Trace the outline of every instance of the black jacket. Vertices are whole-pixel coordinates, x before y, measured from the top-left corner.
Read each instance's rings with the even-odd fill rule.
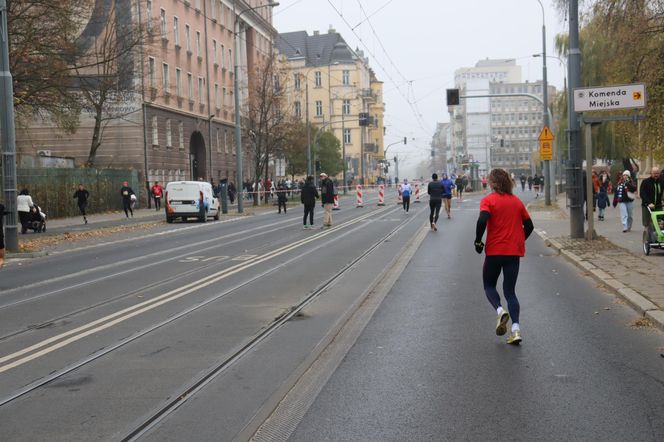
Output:
[[[323,204],[334,204],[334,187],[333,182],[329,178],[325,178],[321,184],[321,199]]]
[[[130,201],[131,197],[131,195],[133,195],[135,194],[131,187],[125,186],[123,186],[120,191],[121,197],[122,195],[123,200]],[[127,192],[126,196],[125,193],[125,192]]]
[[[430,196],[430,201],[441,201],[443,193],[443,186],[439,180],[429,182],[427,192]]]
[[[656,180],[652,177],[648,177],[641,182],[639,193],[641,198],[641,206],[646,207],[650,204],[654,204],[657,208],[661,208],[662,202],[662,195],[664,192],[664,187],[662,184],[661,180]]]
[[[319,198],[318,192],[313,182],[309,181],[310,182],[306,182],[301,190],[301,202],[306,205],[312,206],[316,204],[316,199]]]
[[[84,190],[77,190],[74,194],[73,198],[77,199],[77,203],[79,206],[86,205],[89,196],[89,192],[87,190],[83,189]]]

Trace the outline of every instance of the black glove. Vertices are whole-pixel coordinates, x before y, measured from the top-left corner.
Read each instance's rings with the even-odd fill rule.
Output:
[[[484,247],[484,243],[480,240],[481,241],[475,241],[474,243],[475,249],[478,254],[481,254],[483,251]]]

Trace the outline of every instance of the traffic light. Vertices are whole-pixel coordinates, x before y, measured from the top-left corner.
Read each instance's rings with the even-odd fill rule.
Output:
[[[447,94],[447,105],[449,106],[458,105],[460,104],[460,100],[459,89],[448,89],[446,90]]]
[[[316,160],[315,163],[315,168],[316,172],[320,172],[321,168],[321,164],[320,160]]]
[[[369,113],[362,112],[358,114],[359,120],[359,125],[362,126],[368,126],[369,124]]]
[[[407,143],[407,137],[404,137],[404,145],[408,144]]]

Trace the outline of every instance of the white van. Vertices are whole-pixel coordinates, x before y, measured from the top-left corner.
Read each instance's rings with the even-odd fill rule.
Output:
[[[195,217],[201,222],[206,222],[208,217],[212,217],[218,221],[220,217],[220,202],[214,195],[212,187],[210,183],[201,181],[179,181],[167,183],[165,193],[165,201],[166,221],[171,224],[175,218],[182,218],[183,221],[190,217]]]

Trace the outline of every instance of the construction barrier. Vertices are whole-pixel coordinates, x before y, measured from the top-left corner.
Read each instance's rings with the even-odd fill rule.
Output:
[[[420,203],[420,185],[421,184],[417,183],[415,185],[415,203]]]
[[[339,202],[339,198],[337,194],[334,195],[333,210],[340,210]]]
[[[401,204],[403,203],[402,194],[402,187],[400,183],[399,186],[397,188],[397,204]]]
[[[384,189],[385,187],[382,183],[378,188],[378,206],[383,206],[385,205],[384,200]]]
[[[356,207],[363,207],[363,200],[362,185],[357,185],[356,188]]]

